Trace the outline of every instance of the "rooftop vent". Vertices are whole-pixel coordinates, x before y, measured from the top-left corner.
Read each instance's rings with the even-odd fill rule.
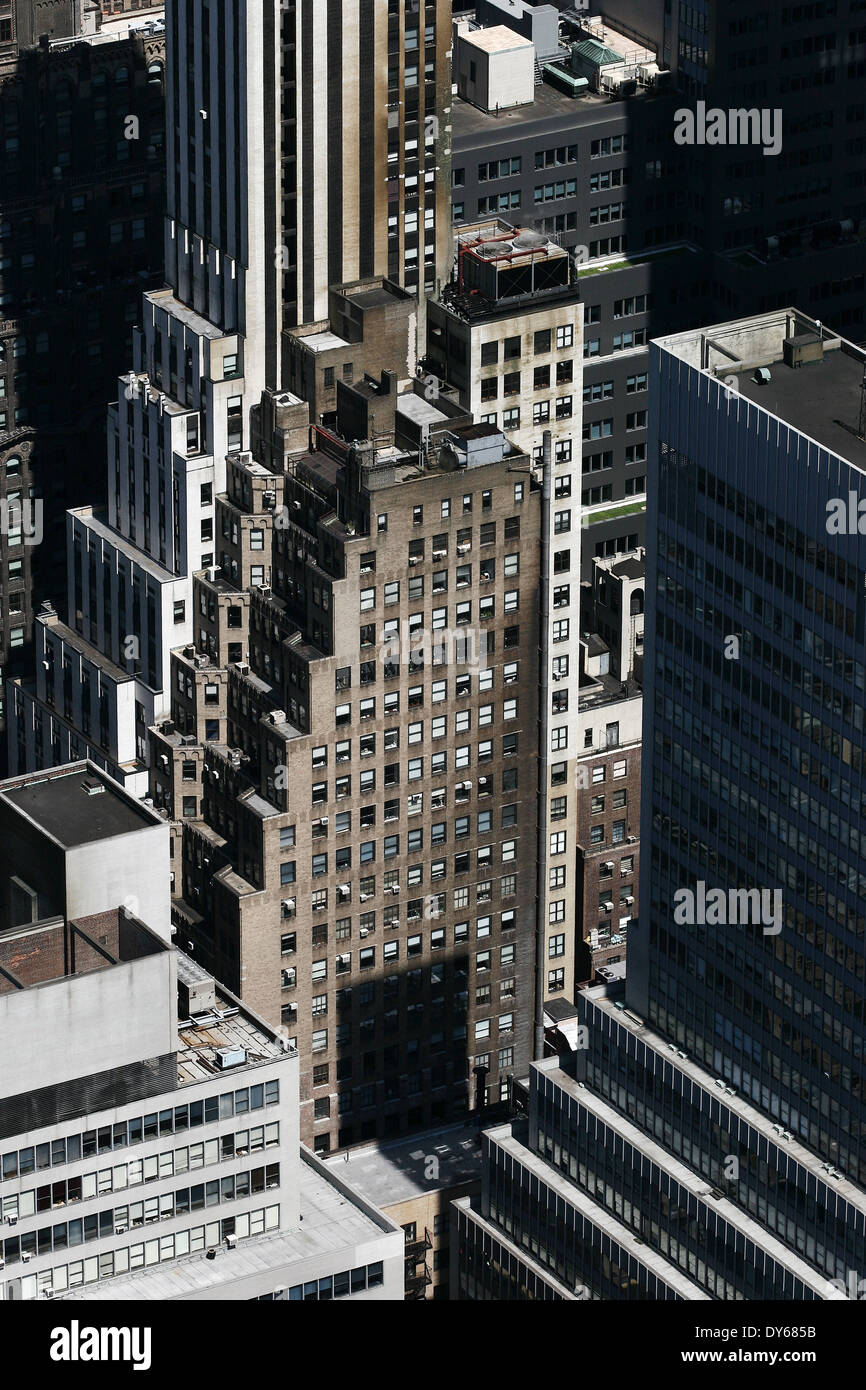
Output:
[[[93,796],[103,794],[105,790],[104,786],[101,782],[91,779],[87,779],[82,782],[82,788],[88,796]]]

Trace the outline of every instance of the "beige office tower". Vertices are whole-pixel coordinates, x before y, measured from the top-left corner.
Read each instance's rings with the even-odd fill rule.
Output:
[[[582,925],[576,917],[578,809],[580,783],[585,771],[577,761],[584,744],[578,708],[582,663],[580,624],[581,505],[580,446],[582,427],[583,311],[573,257],[552,238],[492,217],[458,228],[453,276],[428,306],[426,369],[429,382],[451,387],[479,422],[500,429],[531,458],[539,481],[545,475],[540,522],[541,552],[539,596],[539,764],[542,776],[538,821],[538,908],[535,1055],[542,1056],[541,1028],[544,1003],[564,990],[571,995]]]

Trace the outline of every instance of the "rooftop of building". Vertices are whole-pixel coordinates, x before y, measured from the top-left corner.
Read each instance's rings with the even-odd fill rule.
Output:
[[[420,484],[433,477],[441,481],[444,474],[464,475],[467,468],[487,466],[512,468],[528,457],[494,425],[470,423],[450,427],[436,436],[436,447],[426,452],[417,449],[403,450],[390,445],[378,448],[371,445],[358,452],[357,464],[362,488],[373,494],[384,487],[401,486],[406,483]],[[352,446],[335,439],[330,447],[343,453],[341,459],[321,448],[315,452],[297,456],[293,463],[298,480],[329,496],[343,487]],[[340,522],[334,512],[332,521],[325,517],[320,524],[327,525],[335,533],[349,539],[355,534],[351,522]]]
[[[316,354],[340,348],[347,348],[351,346],[346,340],[329,330],[325,330],[305,335],[296,334],[297,339],[309,351]]]
[[[217,1247],[215,1259],[208,1259],[205,1251],[150,1269],[89,1285],[65,1296],[70,1300],[113,1300],[130,1302],[219,1297],[220,1287],[243,1278],[270,1273],[291,1279],[291,1268],[323,1256],[328,1258],[328,1271],[338,1272],[364,1261],[357,1249],[384,1235],[398,1235],[402,1246],[402,1233],[394,1223],[373,1209],[302,1147],[299,1169],[299,1196],[302,1221],[296,1230],[241,1240],[231,1251],[224,1246]]]
[[[52,51],[78,43],[86,43],[92,46],[98,46],[131,38],[137,35],[143,38],[165,37],[164,4],[148,8],[145,3],[139,10],[112,15],[102,14],[99,19],[99,27],[87,33],[81,33],[63,38],[50,39],[49,46]]]
[[[38,621],[61,637],[64,642],[75,647],[87,661],[106,674],[114,683],[119,685],[136,679],[135,675],[128,672],[117,664],[60,619],[56,612],[44,604],[37,615]]]
[[[495,111],[487,112],[457,96],[453,97],[453,120],[454,132],[453,161],[457,166],[461,154],[467,150],[488,145],[494,140],[504,146],[514,143],[515,138],[523,139],[573,128],[598,126],[600,135],[621,133],[627,129],[627,114],[625,101],[612,103],[608,98],[588,91],[576,99],[546,82],[536,87],[533,103]]]
[[[866,1212],[866,1193],[836,1169],[837,1176],[830,1175],[828,1165],[791,1135],[787,1140],[781,1136],[788,1132],[779,1124],[775,1123],[720,1078],[716,1078],[669,1040],[654,1031],[646,1022],[627,1007],[622,987],[615,984],[610,990],[606,985],[591,985],[583,991],[601,1011],[633,1032],[640,1041],[657,1052],[664,1061],[673,1064],[692,1081],[710,1091],[737,1116],[802,1166],[833,1194],[839,1194],[861,1211]]]
[[[111,527],[107,518],[107,510],[87,505],[69,509],[68,515],[81,521],[87,528],[101,539],[107,542],[134,567],[139,568],[160,584],[178,583],[180,577],[157,562],[145,552],[137,547],[133,541]]]
[[[188,327],[198,336],[205,339],[216,340],[234,335],[219,328],[176,297],[170,288],[165,288],[147,292],[144,298],[165,311],[171,316]]]
[[[655,340],[658,347],[719,381],[721,391],[730,390],[734,401],[739,395],[827,450],[859,468],[866,469],[866,440],[857,435],[863,397],[862,387],[866,368],[866,352],[797,310],[791,307],[771,313],[731,321]]]
[[[362,283],[356,286],[343,287],[341,293],[354,304],[365,310],[387,307],[398,301],[410,299],[411,295],[393,282],[385,280],[375,284]]]
[[[579,703],[581,711],[615,703],[642,698],[642,686],[632,677],[624,681],[619,677],[607,673],[593,676],[585,672],[581,672],[579,684]]]
[[[327,1167],[334,1169],[377,1207],[384,1208],[438,1191],[480,1181],[482,1172],[480,1133],[477,1124],[465,1124],[426,1132],[391,1142],[376,1142],[348,1150],[325,1161]]]
[[[286,1044],[220,986],[216,986],[214,1007],[209,1013],[178,1021],[178,1049],[177,1054],[178,1082],[180,1086],[195,1084],[218,1075],[230,1076],[234,1071],[282,1057],[289,1050]],[[180,979],[182,957],[180,952],[178,972]]]
[[[637,556],[630,556],[610,566],[610,573],[622,578],[633,580],[641,580],[645,578],[646,564],[645,559]]]
[[[66,850],[125,834],[164,823],[159,816],[124,791],[122,787],[88,761],[65,765],[59,769],[33,773],[0,783],[0,800],[35,824],[45,834]]]
[[[430,426],[445,423],[451,418],[436,405],[418,393],[408,392],[398,397],[397,412],[416,424]]]
[[[575,30],[570,37],[596,61],[603,63],[622,61],[630,64],[652,62],[656,56],[655,50],[636,34],[627,34],[625,29],[612,24],[608,19],[599,14],[588,16],[584,11],[577,16],[580,27],[579,32]]]
[[[531,39],[524,37],[506,25],[500,24],[486,28],[467,31],[461,34],[461,40],[484,52],[491,54],[502,52],[510,52],[526,48],[533,49],[534,45]]]

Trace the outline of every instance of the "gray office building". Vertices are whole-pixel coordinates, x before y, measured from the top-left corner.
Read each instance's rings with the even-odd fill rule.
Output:
[[[791,308],[654,341],[651,350],[640,914],[630,925],[625,984],[579,991],[572,1016],[565,1000],[546,1007],[549,1049],[559,1054],[534,1077],[526,1130],[489,1134],[490,1173],[477,1208],[458,1207],[459,1296],[539,1297],[525,1278],[497,1284],[486,1262],[504,1238],[530,1272],[533,1260],[573,1292],[576,1280],[594,1297],[808,1300],[856,1297],[866,1229],[863,1156],[863,839],[864,573],[866,573],[864,352]],[[617,1280],[598,1262],[598,1228],[604,1217],[629,1227],[644,1248],[618,1242]],[[577,1238],[554,1199],[578,1209],[588,1198],[597,1213]],[[691,1287],[678,1294],[666,1266],[675,1266]]]

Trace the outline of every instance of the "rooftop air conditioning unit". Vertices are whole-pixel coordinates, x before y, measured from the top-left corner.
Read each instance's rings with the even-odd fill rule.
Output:
[[[236,1248],[238,1236],[234,1234],[227,1234],[225,1237],[225,1244],[228,1249],[232,1249]]]
[[[215,1063],[218,1069],[223,1070],[246,1063],[247,1053],[245,1048],[235,1046],[218,1048],[215,1054]]]

